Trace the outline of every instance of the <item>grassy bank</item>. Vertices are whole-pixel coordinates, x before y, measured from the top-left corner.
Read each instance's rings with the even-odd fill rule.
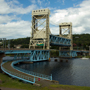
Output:
[[[17,79],[13,79],[8,76],[4,74],[0,73],[0,79],[2,80],[2,84],[0,84],[0,87],[15,88],[18,89],[31,90],[90,90],[90,87],[83,87],[79,86],[65,85],[51,85],[47,87],[43,87],[39,86],[41,87],[35,86],[33,85],[28,83],[24,83],[22,82]]]
[[[78,56],[75,58],[84,58],[82,57],[86,58],[90,58],[90,56],[88,55],[86,56]]]

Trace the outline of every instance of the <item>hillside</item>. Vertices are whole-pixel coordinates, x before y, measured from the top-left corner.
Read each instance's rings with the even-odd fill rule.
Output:
[[[90,34],[74,34],[73,37],[73,45],[75,49],[87,49],[88,51],[90,44]],[[21,45],[21,48],[28,48],[29,46],[30,37],[27,37],[25,38],[11,39],[10,41],[10,45],[11,49],[13,47],[15,47],[15,45]],[[54,46],[50,48],[57,48],[58,50],[58,47]],[[8,39],[6,43],[8,44]]]

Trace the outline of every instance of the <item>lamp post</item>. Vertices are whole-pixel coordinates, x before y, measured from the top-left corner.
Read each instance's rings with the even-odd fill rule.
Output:
[[[10,51],[10,40],[8,40],[8,48]]]
[[[6,48],[6,38],[2,38],[3,42],[3,49],[5,52]]]

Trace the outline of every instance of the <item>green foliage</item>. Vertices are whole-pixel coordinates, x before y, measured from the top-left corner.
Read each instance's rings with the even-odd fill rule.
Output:
[[[76,45],[76,46],[73,47],[75,48],[84,49],[88,50],[90,45],[90,34],[74,34],[73,37],[73,43],[77,44]]]
[[[59,57],[59,51],[50,51],[50,57]]]
[[[51,85],[53,88],[58,88],[57,90],[90,90],[90,87],[85,87],[85,86],[74,86],[74,85]],[[59,88],[61,88],[59,89]]]
[[[29,44],[22,44],[21,48],[29,48]]]
[[[73,37],[73,44],[76,44],[76,46],[74,46],[74,49],[80,49],[78,50],[82,49],[80,50],[84,49],[88,50],[90,45],[90,34],[74,34]],[[10,47],[12,48],[13,47],[14,49],[14,45],[22,45],[21,49],[22,48],[28,48],[29,46],[30,37],[28,37],[24,38],[12,39],[10,41]],[[51,46],[50,49],[57,49],[58,51],[59,47],[57,46]],[[8,45],[9,40],[7,40],[6,43]],[[57,36],[58,36],[58,35],[57,34]]]

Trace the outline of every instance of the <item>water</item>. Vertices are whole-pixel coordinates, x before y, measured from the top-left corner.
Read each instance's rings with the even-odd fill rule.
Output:
[[[60,84],[69,85],[85,86],[90,86],[90,59],[86,60],[78,59],[70,59],[68,62],[68,63],[64,61],[65,62],[61,62],[59,61],[55,62],[53,58],[52,57],[51,62],[46,61],[42,62],[38,62],[31,64],[22,64],[17,66],[27,70],[36,72],[48,75],[49,75],[53,74],[52,75],[53,80],[55,80],[59,81]]]

